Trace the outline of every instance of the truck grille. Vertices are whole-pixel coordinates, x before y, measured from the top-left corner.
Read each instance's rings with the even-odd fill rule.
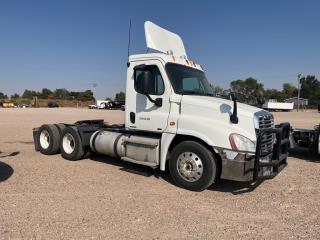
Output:
[[[259,129],[256,129],[257,136],[261,131],[262,129],[266,129],[273,128],[274,126],[274,122],[273,115],[265,111],[260,111],[255,114],[258,120],[259,125]],[[272,152],[274,141],[275,137],[273,133],[269,133],[271,134],[266,134],[262,137],[261,146],[261,156],[266,155]]]

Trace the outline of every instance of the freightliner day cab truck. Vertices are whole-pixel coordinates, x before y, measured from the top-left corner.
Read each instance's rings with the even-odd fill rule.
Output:
[[[44,154],[55,154],[60,151],[63,158],[70,160],[77,160],[83,158],[89,152],[107,155],[121,160],[156,168],[164,171],[168,168],[172,178],[177,185],[190,190],[199,191],[204,190],[219,178],[240,181],[255,181],[262,178],[271,178],[281,171],[287,163],[288,138],[290,129],[289,123],[285,123],[275,126],[273,116],[267,111],[237,102],[234,94],[231,101],[214,97],[210,86],[206,78],[204,71],[200,65],[188,59],[182,40],[178,35],[147,21],[144,25],[147,47],[156,51],[151,53],[132,55],[128,59],[127,68],[125,125],[110,125],[101,120],[86,120],[77,122],[73,124],[45,124],[33,131],[36,150]]]

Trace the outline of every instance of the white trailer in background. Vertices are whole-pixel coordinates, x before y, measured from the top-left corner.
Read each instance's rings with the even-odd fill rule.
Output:
[[[188,59],[182,40],[178,35],[168,31],[150,22],[145,22],[145,31],[147,46],[157,52],[131,55],[128,60],[127,67],[125,121],[125,125],[110,125],[101,120],[80,121],[73,124],[45,124],[33,131],[36,150],[44,154],[55,154],[59,152],[67,160],[77,160],[86,156],[89,151],[110,156],[125,161],[160,169],[164,172],[168,167],[171,177],[177,185],[195,191],[200,191],[210,186],[215,180],[220,178],[239,181],[255,181],[259,179],[273,177],[287,165],[287,153],[289,138],[290,125],[285,123],[275,126],[272,114],[264,110],[237,102],[236,96],[232,94],[232,101],[214,97],[204,71],[200,65]]]
[[[106,109],[110,101],[108,100],[97,100],[97,104],[96,104],[98,109]]]
[[[88,107],[91,109],[106,109],[108,106],[110,102],[109,100],[97,100],[96,104],[89,105]]]
[[[269,111],[289,111],[293,110],[294,106],[294,103],[280,102],[279,102],[275,99],[268,99],[262,106],[262,108]]]

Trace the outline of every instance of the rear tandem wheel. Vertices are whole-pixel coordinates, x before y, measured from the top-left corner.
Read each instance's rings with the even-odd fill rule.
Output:
[[[62,132],[62,134],[60,144],[60,150],[62,157],[68,160],[70,160],[75,161],[83,158],[85,154],[85,150],[82,144],[82,141],[80,136],[76,127],[72,126],[67,126]]]

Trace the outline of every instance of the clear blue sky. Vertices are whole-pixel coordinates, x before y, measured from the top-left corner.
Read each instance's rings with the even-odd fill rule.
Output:
[[[65,0],[0,0],[0,91],[10,94],[17,92],[21,94],[25,88],[39,90],[45,87],[52,89],[59,88],[66,88],[70,90],[83,90],[92,88],[92,83],[98,83],[97,98],[104,98],[108,96],[113,97],[116,91],[125,89],[128,24],[130,17],[132,21],[132,53],[146,52],[143,28],[143,21],[150,20],[181,35],[185,44],[189,58],[203,65],[207,73],[208,80],[212,83],[227,87],[232,80],[243,79],[251,76],[256,78],[268,88],[279,88],[286,82],[296,84],[297,73],[320,75],[320,1],[303,0],[271,1],[246,0],[194,1],[141,1]]]

